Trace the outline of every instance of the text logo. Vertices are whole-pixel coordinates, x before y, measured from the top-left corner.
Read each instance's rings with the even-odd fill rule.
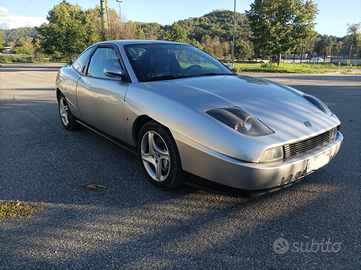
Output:
[[[279,238],[275,240],[273,244],[273,250],[278,254],[285,254],[289,249],[289,244],[287,240],[283,238]]]
[[[279,238],[274,241],[273,245],[273,249],[275,253],[280,254],[284,254],[289,251],[295,253],[299,252],[304,253],[311,253],[323,252],[336,253],[340,251],[342,243],[340,242],[331,242],[331,241],[330,237],[328,240],[323,239],[319,242],[314,240],[314,237],[311,241],[305,242],[295,242],[291,243],[290,242],[283,238]]]

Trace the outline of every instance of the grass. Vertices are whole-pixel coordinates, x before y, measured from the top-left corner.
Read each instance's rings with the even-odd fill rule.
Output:
[[[22,58],[11,55],[1,55],[0,58],[0,63],[32,63],[32,60],[26,58]]]
[[[51,61],[50,58],[38,57],[20,57],[13,55],[0,55],[0,63],[47,63],[60,62],[64,62],[64,59],[60,59],[56,58],[55,60],[57,61]]]
[[[214,65],[205,63],[199,63],[201,64],[197,64],[197,66],[201,66],[204,69],[213,69],[214,67]],[[195,65],[191,63],[179,62],[180,65],[183,70],[189,67]]]
[[[270,63],[235,63],[234,70],[238,72],[240,71],[251,72],[267,72],[290,73],[318,73],[333,72],[341,70],[361,70],[361,66],[353,65],[345,65],[329,63],[281,63],[279,67],[277,64],[269,62]]]
[[[44,212],[43,205],[44,203],[33,202],[29,203],[25,202],[21,202],[18,200],[15,201],[11,200],[4,203],[5,204],[0,204],[0,221],[4,220],[6,218],[27,218],[34,214]]]

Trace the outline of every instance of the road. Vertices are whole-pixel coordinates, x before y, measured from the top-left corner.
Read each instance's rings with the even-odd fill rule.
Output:
[[[26,219],[6,219],[0,223],[0,269],[279,269],[361,269],[361,233],[360,229],[361,179],[361,77],[335,74],[319,74],[313,75],[252,73],[247,74],[281,82],[322,99],[342,121],[341,130],[345,138],[339,154],[326,166],[297,184],[278,192],[255,198],[238,198],[214,194],[185,186],[170,192],[159,191],[148,183],[135,156],[85,128],[75,132],[69,132],[63,129],[59,119],[54,89],[54,82],[59,66],[36,64],[4,64],[0,69],[0,201],[19,200],[30,202],[45,202],[45,212]],[[98,192],[83,188],[90,184],[105,185]]]

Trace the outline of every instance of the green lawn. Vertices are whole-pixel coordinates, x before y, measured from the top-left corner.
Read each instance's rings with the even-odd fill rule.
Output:
[[[234,70],[238,72],[240,71],[251,72],[268,72],[291,73],[320,73],[340,71],[343,73],[351,73],[355,70],[361,70],[361,66],[353,65],[338,65],[331,63],[283,63],[279,66],[275,63],[235,63]],[[223,64],[229,64],[228,62]]]

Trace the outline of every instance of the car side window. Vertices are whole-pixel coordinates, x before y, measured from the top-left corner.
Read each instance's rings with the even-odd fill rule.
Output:
[[[91,48],[83,53],[74,61],[73,65],[74,69],[78,71],[79,73],[83,73],[84,72],[84,68],[86,64],[86,61],[88,57],[93,50]]]
[[[122,70],[121,64],[120,63],[119,58],[114,48],[108,47],[101,47],[96,50],[91,59],[90,62],[87,74],[89,76],[101,78],[105,78],[110,79],[103,72],[104,68],[116,68],[120,70]]]

